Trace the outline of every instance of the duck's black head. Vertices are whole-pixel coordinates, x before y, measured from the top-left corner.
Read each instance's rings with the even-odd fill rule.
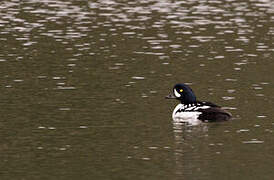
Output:
[[[191,104],[196,102],[196,97],[194,93],[190,87],[185,84],[176,84],[173,89],[173,93],[165,97],[168,99],[175,99],[180,100],[182,104]]]

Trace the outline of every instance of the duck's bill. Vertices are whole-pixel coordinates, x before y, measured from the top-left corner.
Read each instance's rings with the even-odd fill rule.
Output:
[[[170,94],[164,98],[168,99],[176,99],[176,98],[173,94]]]

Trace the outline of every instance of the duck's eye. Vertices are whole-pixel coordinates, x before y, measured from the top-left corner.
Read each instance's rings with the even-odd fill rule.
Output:
[[[178,90],[181,92],[183,92],[183,89]]]

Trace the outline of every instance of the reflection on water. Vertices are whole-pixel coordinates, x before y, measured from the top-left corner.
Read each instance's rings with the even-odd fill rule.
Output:
[[[226,177],[230,179],[272,179],[272,174],[273,122],[271,118],[273,114],[272,62],[274,48],[272,40],[274,35],[273,16],[274,8],[272,0],[252,0],[248,1],[192,0],[176,1],[164,0],[128,1],[108,0],[86,1],[31,0],[27,1],[3,0],[0,4],[0,70],[2,90],[0,94],[1,102],[1,149],[4,179],[52,179],[57,177],[89,179],[129,178],[142,179],[218,179]],[[171,114],[175,105],[171,102],[166,102],[163,98],[174,84],[179,82],[191,84],[199,100],[211,101],[226,107],[233,115],[233,121],[196,127],[187,127],[172,123]]]
[[[202,156],[198,153],[201,153],[198,148],[201,148],[203,154],[207,154],[210,152],[207,152],[205,145],[200,146],[200,144],[197,148],[195,141],[199,140],[199,138],[206,138],[208,135],[208,128],[206,124],[204,124],[200,126],[185,126],[184,124],[178,123],[174,123],[173,126],[175,145],[174,151],[175,161],[176,166],[175,167],[175,174],[181,176],[188,178],[187,177],[191,178],[192,173],[198,173],[194,171],[200,171],[201,169],[201,165],[198,157]]]
[[[251,166],[256,166],[256,162],[252,162],[255,158],[258,162],[264,156],[259,154],[255,157],[251,157],[246,154],[255,152],[258,150],[262,150],[262,145],[266,142],[258,139],[243,140],[250,136],[250,131],[257,131],[254,129],[247,129],[233,130],[230,123],[223,123],[222,125],[214,124],[204,124],[200,126],[185,126],[181,124],[174,124],[173,128],[175,145],[174,147],[175,165],[174,170],[177,177],[183,177],[187,179],[191,178],[194,176],[199,178],[197,179],[208,179],[212,178],[217,179],[223,177],[224,172],[229,172],[227,179],[234,177],[239,177],[243,178],[248,176],[249,171],[241,169]],[[268,167],[264,165],[264,169]],[[268,173],[265,177],[269,177]],[[245,135],[242,133],[248,133]]]

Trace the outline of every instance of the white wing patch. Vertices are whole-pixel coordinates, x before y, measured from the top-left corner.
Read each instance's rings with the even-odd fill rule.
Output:
[[[199,106],[201,107],[197,107],[193,110],[205,109],[210,108],[210,106]]]

